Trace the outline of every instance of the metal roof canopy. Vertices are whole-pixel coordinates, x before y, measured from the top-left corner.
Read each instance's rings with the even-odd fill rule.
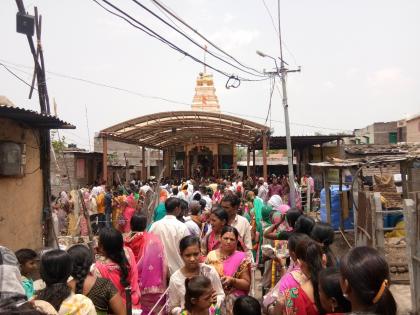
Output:
[[[343,138],[354,137],[354,135],[317,135],[313,136],[291,136],[292,147],[294,148],[310,146],[317,145],[343,139]],[[286,140],[286,136],[271,136],[269,139],[269,149],[287,149]],[[255,148],[257,150],[262,150],[262,140],[260,140],[256,143]]]
[[[55,129],[75,129],[76,127],[66,122],[65,122],[54,116],[39,113],[35,111],[30,110],[13,106],[4,105],[0,105],[0,118],[6,118],[15,120],[23,122],[32,127],[38,128]]]
[[[219,113],[200,111],[173,111],[171,112],[162,112],[149,115],[143,116],[123,122],[102,130],[100,136],[113,140],[134,144],[147,147],[161,149],[172,146],[181,145],[191,142],[196,143],[235,143],[243,145],[253,145],[257,139],[264,133],[269,133],[269,127],[251,121],[236,117]]]

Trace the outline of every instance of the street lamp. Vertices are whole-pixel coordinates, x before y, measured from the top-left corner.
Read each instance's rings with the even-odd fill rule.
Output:
[[[291,207],[295,207],[296,205],[295,183],[294,179],[293,160],[293,155],[291,142],[290,129],[288,106],[287,100],[286,79],[287,73],[290,72],[286,67],[282,57],[280,58],[281,64],[280,68],[278,67],[276,58],[257,50],[256,52],[259,56],[263,57],[267,57],[274,60],[276,67],[276,72],[271,73],[280,77],[282,83],[284,118],[285,122],[286,136],[287,151],[288,163],[288,171],[290,192],[290,196],[289,196]]]

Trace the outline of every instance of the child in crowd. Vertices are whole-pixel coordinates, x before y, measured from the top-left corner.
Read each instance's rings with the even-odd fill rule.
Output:
[[[15,254],[17,258],[20,265],[21,278],[22,284],[25,290],[25,293],[28,299],[31,299],[34,295],[35,290],[34,289],[34,284],[33,279],[38,271],[38,266],[39,258],[37,254],[34,250],[25,248],[17,251]]]
[[[260,304],[256,298],[249,296],[240,296],[235,302],[233,308],[233,314],[236,315],[261,315],[261,308]]]
[[[204,276],[200,275],[185,279],[185,287],[186,291],[185,296],[185,306],[184,310],[179,314],[184,315],[212,315],[220,313],[212,304],[212,298],[215,293],[214,289],[212,288],[210,279]]]

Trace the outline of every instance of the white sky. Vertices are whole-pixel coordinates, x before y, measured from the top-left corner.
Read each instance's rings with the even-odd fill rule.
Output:
[[[328,134],[363,127],[375,121],[397,120],[420,112],[420,43],[418,39],[420,27],[420,0],[282,0],[282,32],[286,46],[285,59],[291,67],[302,66],[302,72],[289,74],[288,87],[292,135],[312,134],[317,131]],[[109,14],[92,1],[26,0],[25,5],[31,14],[35,5],[43,17],[42,39],[47,70],[112,85],[144,94],[157,96],[190,104],[193,97],[196,77],[203,67],[129,25],[125,21]],[[185,20],[221,47],[246,64],[258,69],[272,70],[273,60],[256,56],[255,50],[260,50],[273,56],[279,56],[278,40],[273,25],[261,0],[164,0],[165,4]],[[69,141],[87,149],[89,143],[85,115],[87,105],[91,137],[98,131],[116,123],[139,116],[156,112],[174,110],[188,110],[189,106],[156,100],[47,74],[48,94],[57,101],[59,117],[77,126],[76,130],[61,132]],[[31,69],[13,66],[9,63],[32,66],[32,59],[26,37],[15,32],[16,1],[0,0],[0,61],[25,80],[31,81]],[[225,89],[226,78],[214,72],[217,91],[222,111],[264,118],[267,114],[269,95],[269,82],[242,82],[238,89]],[[129,0],[111,1],[142,22],[197,57],[202,59],[203,53]],[[8,97],[18,106],[39,111],[38,98],[27,99],[29,88],[11,75],[0,64],[0,94]],[[283,121],[283,113],[279,94],[274,91],[272,120]],[[208,56],[208,63],[229,73],[250,77]],[[277,0],[265,0],[277,24]],[[284,125],[279,122],[271,122],[276,135],[284,135]],[[139,0],[145,5],[162,15],[150,0]],[[320,126],[315,128],[298,125],[292,123]],[[248,119],[263,123],[261,119],[248,117]],[[204,41],[194,37],[204,46]]]

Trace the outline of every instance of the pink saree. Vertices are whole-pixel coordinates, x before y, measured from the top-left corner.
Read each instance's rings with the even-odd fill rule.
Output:
[[[123,212],[123,215],[125,223],[124,224],[122,228],[122,233],[126,233],[130,232],[130,222],[135,212],[136,203],[133,195],[131,193],[126,199],[127,205]]]
[[[219,250],[214,250],[209,253],[207,257],[206,264],[212,265],[216,270],[219,274],[220,277],[229,276],[235,278],[239,278],[243,272],[250,272],[250,265],[251,265],[246,253],[241,251],[236,251],[235,253],[223,260],[220,256]],[[226,296],[224,303],[222,306],[223,311],[222,312],[223,314],[232,315],[233,305],[237,297],[243,296],[248,294],[248,291],[239,290],[235,288],[223,286]]]
[[[166,289],[167,265],[163,245],[160,239],[160,237],[152,233],[143,232],[143,246],[139,261],[137,266],[139,278],[139,284],[142,300],[142,309],[145,314],[149,314],[154,305],[158,302],[159,299]],[[157,314],[165,303],[164,297],[159,303],[158,308],[157,306],[152,314]]]
[[[104,259],[96,261],[95,266],[99,272],[101,277],[111,280],[114,285],[118,290],[120,295],[126,304],[126,297],[125,288],[121,285],[120,280],[120,269],[118,265],[114,262],[108,259]],[[136,263],[134,255],[130,248],[124,246],[124,249],[130,268],[127,281],[130,283],[131,289],[131,293],[132,305],[133,309],[140,309],[140,291],[138,281],[138,271],[136,267]]]

